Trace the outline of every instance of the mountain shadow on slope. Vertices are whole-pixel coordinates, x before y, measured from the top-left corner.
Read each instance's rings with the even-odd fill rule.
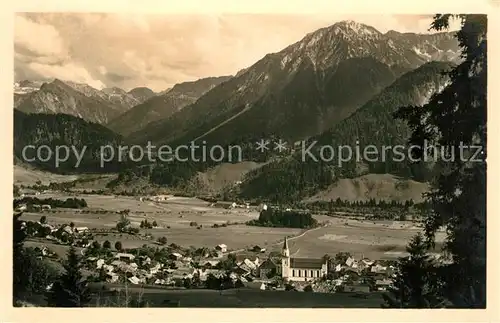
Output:
[[[120,163],[117,158],[110,162],[104,163],[104,167],[100,166],[101,154],[101,148],[111,144],[117,152],[117,146],[123,143],[123,138],[102,125],[90,122],[74,116],[63,114],[27,114],[14,109],[14,152],[15,160],[32,165],[36,168],[56,173],[90,173],[116,172],[126,165],[126,161]],[[56,160],[55,151],[58,146],[64,146],[71,150],[68,159],[56,167]],[[77,158],[73,152],[74,148],[80,153],[86,146],[81,163],[76,168]],[[47,149],[43,148],[40,155],[36,158],[36,149],[44,145],[48,146],[52,150],[52,156],[48,155]],[[60,149],[60,158],[67,156],[64,150]],[[23,150],[26,146],[25,155],[23,157]],[[36,160],[30,161],[25,158]]]
[[[318,161],[306,154],[299,152],[290,157],[274,161],[249,173],[240,188],[241,196],[247,198],[262,198],[278,201],[289,201],[309,196],[327,187],[339,178],[350,178],[369,173],[389,173],[420,181],[428,180],[432,173],[431,169],[432,163],[413,163],[407,158],[400,161],[391,151],[387,151],[384,159],[382,153],[382,147],[406,146],[406,142],[410,133],[407,125],[399,120],[394,120],[392,113],[402,106],[408,106],[417,105],[426,100],[434,93],[444,86],[448,78],[442,75],[442,71],[449,69],[452,64],[443,62],[430,62],[415,70],[405,74],[358,110],[330,130],[308,140],[303,146],[306,150],[312,143],[317,142],[309,151]],[[380,153],[375,160],[357,160],[355,155],[349,161],[345,161],[339,166],[335,157],[331,162],[320,158],[320,148],[328,145],[335,149],[344,145],[350,146],[354,153],[358,145],[361,153],[369,145],[374,145]],[[334,152],[336,157],[338,150]]]

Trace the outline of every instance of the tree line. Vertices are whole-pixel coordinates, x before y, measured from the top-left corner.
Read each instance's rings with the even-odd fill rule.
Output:
[[[317,220],[312,217],[310,213],[294,211],[289,211],[269,208],[269,209],[261,211],[258,219],[249,221],[248,220],[247,225],[261,226],[270,227],[278,227],[301,228],[311,228],[317,226],[318,224]]]
[[[34,205],[49,205],[54,208],[73,208],[78,209],[87,207],[88,205],[85,199],[71,198],[64,200],[55,199],[51,198],[44,199],[40,199],[36,197],[24,197],[19,199],[15,199],[13,203],[15,208],[21,205],[25,204],[29,207],[32,207]]]

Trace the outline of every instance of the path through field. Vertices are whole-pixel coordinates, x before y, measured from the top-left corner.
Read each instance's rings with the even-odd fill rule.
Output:
[[[291,241],[302,237],[306,235],[307,234],[319,229],[326,227],[330,225],[330,223],[327,223],[327,224],[307,230],[298,235],[288,238],[288,241]],[[242,249],[235,250],[227,252],[225,255],[231,254],[234,253],[242,252],[246,250],[246,248],[242,248]],[[270,245],[271,246],[279,245],[283,243],[283,240],[281,240],[277,242]],[[296,254],[299,252],[300,248],[298,250],[293,253]]]

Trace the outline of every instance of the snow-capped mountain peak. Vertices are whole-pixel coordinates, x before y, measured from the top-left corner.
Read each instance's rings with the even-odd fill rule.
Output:
[[[360,37],[377,37],[383,34],[373,27],[360,23],[356,22],[352,20],[345,20],[335,24],[330,27],[334,32],[336,34],[342,33],[347,34],[355,34]]]

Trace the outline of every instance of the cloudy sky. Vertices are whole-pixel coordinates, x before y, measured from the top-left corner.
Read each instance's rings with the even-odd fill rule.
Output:
[[[278,51],[299,40],[308,33],[342,20],[353,20],[370,25],[383,32],[393,29],[402,32],[414,32],[427,33],[431,17],[423,15],[356,16],[327,14],[321,15],[241,15],[159,15],[103,14],[81,13],[70,14],[62,13],[27,13],[15,15],[15,80],[56,78],[89,84],[97,88],[117,86],[127,90],[139,86],[146,86],[156,91],[164,90],[177,83],[212,76],[233,75],[241,69],[249,66],[268,53]]]

